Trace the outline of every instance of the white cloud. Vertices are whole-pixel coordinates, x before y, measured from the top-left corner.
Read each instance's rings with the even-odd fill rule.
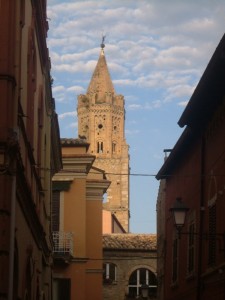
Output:
[[[85,92],[85,89],[83,87],[79,86],[72,86],[66,89],[68,90],[66,91],[74,93],[77,95]]]
[[[182,101],[177,104],[180,106],[185,107],[187,105],[188,101]]]
[[[175,86],[169,87],[167,90],[168,94],[165,98],[164,102],[171,101],[171,99],[177,98],[175,99],[180,99],[184,98],[189,99],[191,95],[192,95],[194,91],[194,87],[189,85],[177,85]]]
[[[68,126],[68,128],[77,128],[78,127],[78,123],[76,122],[72,122],[74,123],[70,123]]]
[[[141,109],[143,107],[139,104],[129,104],[128,107],[128,109],[133,110]]]
[[[136,129],[133,130],[129,129],[125,129],[125,134],[128,135],[136,135],[140,133],[140,130]]]
[[[53,86],[52,90],[54,94],[55,93],[64,92],[65,91],[65,87],[61,85],[59,86]]]
[[[62,120],[69,117],[76,117],[77,116],[77,112],[75,111],[72,111],[68,112],[62,113],[58,115],[59,120]]]

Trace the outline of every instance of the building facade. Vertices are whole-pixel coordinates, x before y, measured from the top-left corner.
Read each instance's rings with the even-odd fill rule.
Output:
[[[53,273],[54,281],[53,290],[54,300],[74,300],[103,299],[102,278],[102,207],[103,195],[106,191],[110,183],[106,178],[104,171],[93,166],[95,156],[87,153],[89,145],[84,139],[61,139],[63,164],[63,169],[53,177],[53,183],[52,227],[54,244],[54,268]]]
[[[46,42],[48,27],[46,12],[46,0],[36,1],[29,0],[17,1],[10,0],[1,2],[0,9],[0,92],[1,96],[0,107],[0,231],[0,298],[9,300],[16,299],[52,299],[51,263],[52,259],[52,242],[50,228],[51,180],[52,175],[61,168],[61,154],[59,145],[59,132],[57,116],[55,112],[55,105],[51,90],[50,62]]]
[[[158,255],[157,260],[157,279],[158,283],[157,292],[157,299],[160,300],[164,300],[164,290],[165,262],[166,256],[165,258],[166,251],[165,253],[166,244],[165,227],[166,229],[165,222],[165,199],[166,183],[164,178],[160,182],[157,200],[156,210],[157,214],[157,251]]]
[[[158,256],[162,258],[160,266],[164,265],[163,288],[164,299],[193,299],[204,300],[213,299],[222,300],[225,296],[224,284],[225,280],[225,223],[224,219],[225,201],[225,178],[224,174],[225,150],[225,69],[225,36],[223,36],[178,123],[182,127],[186,126],[171,153],[158,173],[156,178],[165,181],[163,213],[165,217],[163,230],[165,238],[165,247]],[[183,208],[187,215],[183,226],[178,227],[179,233],[175,227],[171,209],[178,208],[180,213]]]
[[[141,289],[143,285],[148,286],[148,299],[156,299],[157,291],[157,279],[156,268],[157,260],[156,239],[156,235],[144,234],[126,234],[122,233],[118,234],[103,234],[103,253],[104,257],[103,266],[103,282],[104,300],[111,300],[115,299],[120,300],[143,299],[141,296]]]
[[[116,94],[108,69],[104,52],[104,44],[102,44],[101,52],[86,94],[78,96],[78,105],[77,109],[78,115],[78,132],[80,137],[85,137],[90,144],[89,153],[96,156],[94,164],[97,168],[104,169],[111,184],[107,192],[107,197],[103,205],[104,209],[109,211],[115,215],[126,232],[129,232],[129,220],[130,216],[129,207],[129,159],[128,146],[125,139],[125,133],[124,129],[125,123],[125,119],[124,96]]]

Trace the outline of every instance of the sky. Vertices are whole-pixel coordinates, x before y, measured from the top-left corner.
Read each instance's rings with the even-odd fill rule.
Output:
[[[56,110],[59,120],[61,138],[77,138],[77,95],[85,94],[99,56],[102,37],[105,36],[105,54],[112,81],[117,94],[121,94],[125,97],[126,120],[125,130],[126,140],[129,145],[131,175],[130,180],[130,208],[131,212],[130,231],[134,233],[156,233],[156,205],[159,183],[155,178],[164,161],[164,149],[172,149],[183,130],[177,123],[221,38],[225,31],[225,0],[100,0],[90,1],[60,0],[48,0],[48,15],[49,29],[47,41],[51,60],[51,74],[54,80],[52,89],[56,104]]]

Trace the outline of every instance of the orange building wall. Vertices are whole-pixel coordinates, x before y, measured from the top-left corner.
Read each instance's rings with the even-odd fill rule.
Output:
[[[102,292],[103,294],[102,285],[102,202],[95,200],[88,200],[87,203],[87,251],[88,256],[87,271],[86,281],[87,291],[87,299],[102,299]]]
[[[71,300],[87,300],[92,299],[101,300],[103,292],[102,288],[102,205],[103,193],[109,185],[108,181],[104,179],[103,171],[98,169],[86,174],[91,167],[95,157],[89,154],[85,154],[87,149],[85,145],[80,145],[75,147],[66,145],[66,147],[62,147],[63,163],[64,169],[54,177],[54,181],[71,181],[68,191],[63,191],[63,201],[64,205],[63,214],[60,218],[63,223],[59,226],[66,232],[73,232],[74,251],[72,259],[63,267],[56,263],[54,267],[54,278],[71,278]]]
[[[102,232],[103,234],[112,233],[112,215],[110,211],[102,210],[102,216],[103,220],[102,225]]]
[[[86,232],[86,180],[77,178],[70,184],[70,190],[64,192],[64,231],[69,232],[74,232],[74,253],[76,257],[86,257],[86,238],[85,240]]]

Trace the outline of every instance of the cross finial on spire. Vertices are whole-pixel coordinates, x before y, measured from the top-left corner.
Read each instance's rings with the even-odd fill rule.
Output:
[[[106,37],[106,35],[102,35],[102,41],[101,45],[100,45],[103,50],[105,46],[104,42]]]

